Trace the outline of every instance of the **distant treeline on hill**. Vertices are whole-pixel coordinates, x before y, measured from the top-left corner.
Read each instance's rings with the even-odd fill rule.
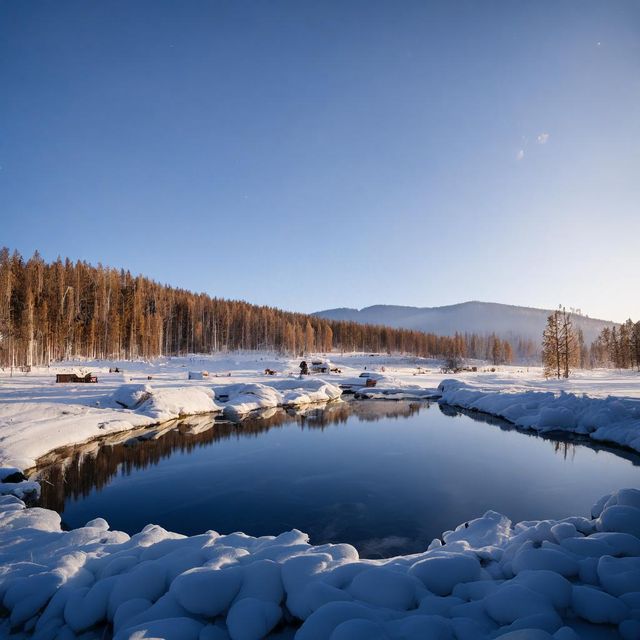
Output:
[[[420,356],[456,359],[467,357],[488,359],[496,363],[509,362],[514,358],[532,358],[539,349],[531,340],[506,341],[497,337],[472,334],[443,336],[417,331],[331,320],[238,301],[220,299],[160,284],[144,276],[133,276],[128,271],[59,259],[48,265],[37,252],[27,262],[17,253],[3,247],[0,251],[0,366],[39,365],[76,357],[96,359],[129,359],[192,353],[210,353],[228,350],[270,350],[294,355],[335,350],[401,353]]]
[[[618,326],[605,327],[597,338],[591,345],[589,367],[612,367],[622,369],[636,369],[640,372],[640,321],[635,322],[630,319]]]

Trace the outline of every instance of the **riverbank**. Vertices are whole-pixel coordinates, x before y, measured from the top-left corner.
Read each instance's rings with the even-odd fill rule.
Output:
[[[115,638],[229,638],[240,640],[265,637],[331,640],[435,637],[454,640],[501,637],[567,640],[578,638],[637,638],[640,629],[640,491],[630,488],[605,497],[589,513],[556,520],[514,523],[492,511],[434,539],[425,552],[383,560],[363,560],[350,544],[310,545],[306,535],[296,530],[259,539],[240,533],[221,536],[214,532],[188,537],[150,525],[131,537],[98,518],[77,529],[62,532],[59,514],[43,508],[28,508],[15,495],[0,497],[0,597],[7,615],[0,624],[0,634],[42,638],[98,638],[113,628]],[[575,433],[637,449],[639,378],[613,372],[589,372],[568,381],[543,381],[537,369],[481,367],[452,379],[439,371],[438,363],[411,358],[360,355],[334,357],[339,373],[298,379],[295,360],[252,354],[235,354],[229,357],[163,359],[152,363],[70,363],[10,378],[6,372],[0,376],[0,457],[6,475],[30,468],[40,456],[58,447],[113,433],[139,430],[188,413],[222,413],[234,419],[260,408],[340,400],[340,382],[352,380],[365,370],[381,375],[373,396],[419,398],[439,396],[450,405],[501,416],[521,428]],[[97,374],[98,384],[55,384],[56,371]],[[36,488],[29,481],[7,483],[8,491],[25,497]],[[209,372],[197,380],[188,380],[188,371]]]
[[[504,418],[519,427],[544,432],[554,430],[577,433],[593,439],[640,451],[640,376],[633,372],[598,371],[580,372],[568,380],[545,380],[539,367],[494,367],[476,363],[476,371],[459,372],[454,381],[441,371],[438,361],[410,357],[366,354],[332,355],[333,368],[340,370],[316,376],[299,377],[299,360],[264,353],[245,353],[158,359],[151,362],[71,362],[11,375],[8,371],[0,372],[0,493],[12,493],[24,499],[38,488],[32,483],[1,482],[7,477],[15,481],[21,472],[34,467],[39,458],[55,449],[109,434],[150,426],[187,415],[223,412],[232,420],[257,409],[331,401],[341,397],[340,385],[355,380],[365,371],[379,376],[376,387],[362,389],[362,397],[393,399],[442,398],[443,402],[467,409],[481,411]],[[98,384],[55,383],[56,374],[73,372],[82,375],[89,373],[98,376]],[[189,381],[189,371],[196,379]]]
[[[139,638],[248,640],[266,637],[303,640],[412,639],[431,637],[447,640],[518,639],[638,638],[640,631],[640,491],[629,489],[601,498],[588,516],[512,524],[506,517],[492,511],[436,538],[425,552],[386,560],[361,560],[355,548],[345,544],[310,545],[306,535],[298,530],[257,538],[238,533],[222,536],[213,531],[187,538],[150,524],[134,537],[111,529],[101,517],[74,531],[61,531],[59,514],[45,509],[27,508],[15,496],[0,497],[0,597],[7,612],[0,629],[5,636],[48,638],[101,638],[112,629],[116,640]]]

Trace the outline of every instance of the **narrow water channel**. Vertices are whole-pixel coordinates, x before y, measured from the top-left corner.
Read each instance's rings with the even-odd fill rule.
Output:
[[[419,552],[443,531],[492,509],[517,520],[586,515],[597,497],[623,487],[640,487],[640,455],[596,447],[593,443],[570,442],[519,432],[500,420],[464,413],[437,404],[379,401],[350,401],[312,409],[299,416],[275,409],[237,424],[200,417],[67,450],[52,458],[38,470],[44,486],[40,505],[60,511],[64,524],[73,529],[98,516],[106,518],[112,528],[134,533],[150,522],[190,535],[213,529],[223,533],[242,531],[252,535],[276,534],[295,527],[310,534],[312,543],[350,542],[367,558]]]

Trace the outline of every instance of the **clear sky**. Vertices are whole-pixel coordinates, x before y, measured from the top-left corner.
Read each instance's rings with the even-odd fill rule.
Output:
[[[476,299],[548,308],[562,303],[608,319],[640,318],[640,2],[568,0],[441,2],[351,0],[275,2],[126,0],[0,0],[0,242],[29,256],[37,247],[47,260],[60,255],[126,268],[184,288],[302,311],[380,303],[431,306]]]

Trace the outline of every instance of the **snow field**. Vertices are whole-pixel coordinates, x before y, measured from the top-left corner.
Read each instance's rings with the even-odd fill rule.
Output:
[[[236,353],[159,359],[149,362],[71,362],[13,377],[0,372],[0,495],[10,493],[28,501],[39,493],[38,483],[4,481],[16,471],[33,468],[38,458],[60,447],[81,443],[103,435],[147,427],[185,416],[220,412],[230,420],[239,420],[250,412],[283,406],[295,408],[339,399],[341,393],[340,384],[357,381],[361,371],[375,372],[377,386],[357,389],[357,398],[424,400],[440,398],[445,403],[502,417],[519,427],[543,432],[564,431],[640,451],[640,379],[636,373],[605,371],[579,372],[569,380],[543,380],[540,368],[504,367],[479,367],[477,372],[461,372],[454,381],[439,372],[439,362],[412,357],[363,354],[331,355],[332,363],[340,368],[342,373],[301,378],[296,373],[299,361],[265,353]],[[99,374],[99,384],[54,384],[55,373],[74,371],[82,375],[90,372]],[[209,372],[207,377],[191,382],[187,379],[196,366]],[[264,374],[265,368],[278,372],[274,377]],[[117,374],[109,372],[116,367],[121,371]]]
[[[310,546],[306,535],[294,530],[275,537],[253,538],[240,533],[224,536],[211,532],[189,538],[149,525],[134,537],[111,530],[100,517],[75,531],[62,532],[57,513],[39,508],[26,509],[22,500],[38,490],[37,482],[0,482],[0,491],[15,494],[0,498],[0,598],[7,614],[0,626],[0,636],[11,632],[41,638],[101,637],[105,625],[112,625],[116,638],[261,638],[273,633],[290,638],[297,627],[297,639],[490,638],[640,638],[640,491],[627,489],[601,499],[590,516],[513,524],[493,511],[434,540],[425,553],[379,561],[362,560],[350,545]],[[416,358],[334,355],[331,359],[344,373],[300,379],[293,376],[298,362],[257,354],[161,359],[153,363],[115,363],[128,374],[108,375],[106,363],[84,363],[101,377],[98,385],[53,385],[51,370],[13,379],[0,375],[0,481],[34,465],[37,458],[54,449],[106,434],[142,428],[184,416],[218,412],[235,421],[253,410],[331,401],[340,398],[340,382],[357,376],[359,372],[386,369],[377,386],[357,392],[365,397],[422,399],[440,396],[445,403],[502,417],[522,428],[543,432],[560,430],[626,446],[640,452],[640,382],[636,376],[606,372],[585,372],[568,381],[542,381],[539,371],[508,368],[495,372],[464,373],[452,381]],[[186,367],[200,366],[214,374],[189,384]],[[276,377],[261,374],[266,367],[280,371]]]
[[[297,640],[423,639],[464,640],[491,638],[574,640],[578,638],[637,638],[640,625],[640,491],[626,488],[598,501],[590,516],[513,524],[495,511],[447,532],[423,553],[384,560],[362,560],[349,544],[310,545],[306,534],[296,531],[256,538],[239,533],[222,536],[213,531],[187,538],[150,524],[133,537],[113,530],[100,517],[69,533],[60,530],[60,517],[54,511],[27,507],[14,496],[0,497],[0,598],[8,615],[0,625],[0,634],[27,633],[38,639],[101,637],[106,624],[112,626],[115,639],[153,638],[258,640],[272,633],[291,638],[294,631]]]

